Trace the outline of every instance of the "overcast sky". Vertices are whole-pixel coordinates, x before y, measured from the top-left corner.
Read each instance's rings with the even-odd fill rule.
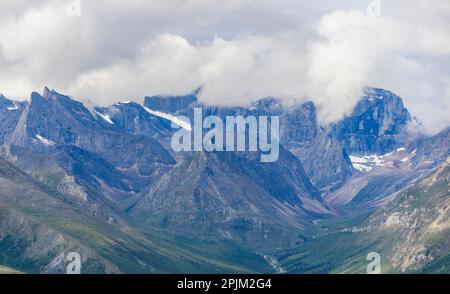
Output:
[[[425,132],[437,132],[450,124],[450,0],[381,0],[381,11],[375,4],[367,14],[367,7],[373,0],[322,1],[290,0],[157,0],[89,0],[0,0],[0,92],[17,99],[27,99],[32,91],[41,91],[45,85],[67,94],[102,105],[122,100],[133,100],[141,102],[145,95],[187,93],[200,86],[204,87],[201,98],[204,102],[225,105],[245,105],[258,98],[270,96],[283,97],[287,101],[309,99],[319,105],[321,122],[332,122],[350,112],[365,86],[386,88],[403,97],[407,106],[423,123]]]

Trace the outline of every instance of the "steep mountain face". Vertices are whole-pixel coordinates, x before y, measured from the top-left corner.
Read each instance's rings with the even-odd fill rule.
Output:
[[[24,108],[24,103],[12,101],[8,99],[2,95],[0,95],[0,125],[2,126],[0,130],[0,145],[7,141],[10,136],[13,132],[19,120],[21,114]]]
[[[97,111],[110,119],[114,126],[123,129],[125,132],[136,135],[145,135],[160,140],[166,136],[171,127],[169,122],[148,112],[143,106],[134,102],[120,102],[106,108],[96,108]]]
[[[284,145],[301,160],[309,177],[317,188],[327,190],[331,189],[352,175],[352,166],[344,147],[338,139],[324,127],[318,126],[316,109],[313,103],[308,102],[304,104],[297,106],[286,111],[282,117],[282,144]]]
[[[198,101],[197,97],[201,90],[202,89],[197,89],[190,94],[182,96],[149,96],[145,97],[144,101],[144,105],[150,109],[167,113],[176,113],[180,111],[184,110],[188,108],[193,104],[194,104]]]
[[[199,152],[190,154],[184,158],[171,170],[147,190],[143,191],[134,203],[130,204],[128,210],[131,215],[145,223],[169,229],[187,232],[194,235],[212,234],[223,238],[248,242],[247,246],[264,239],[271,242],[295,240],[295,235],[290,238],[288,232],[298,230],[310,220],[322,215],[332,214],[331,210],[308,180],[300,162],[289,152],[282,150],[279,160],[275,163],[265,164],[259,162],[259,157],[254,154],[212,153]]]
[[[322,190],[324,197],[339,209],[349,210],[372,209],[384,204],[390,194],[403,188],[427,172],[426,169],[412,167],[413,149],[407,148],[411,143],[411,137],[407,132],[408,125],[411,121],[411,117],[408,111],[404,106],[401,98],[390,92],[381,89],[367,88],[364,95],[354,108],[352,115],[330,126],[322,128],[316,137],[314,144],[299,145],[300,147],[293,146],[291,150],[301,158],[306,170],[311,170],[309,175],[315,184]],[[304,138],[311,143],[311,134],[304,135],[295,131],[300,138]],[[313,104],[308,107],[313,110]]]
[[[342,142],[348,154],[356,154],[360,155],[367,154],[376,154],[380,155],[385,154],[399,147],[402,147],[405,141],[406,132],[405,131],[407,126],[411,121],[411,117],[408,111],[404,106],[401,98],[390,92],[385,90],[370,88],[366,90],[365,95],[358,103],[350,116],[337,123],[334,127],[334,132],[338,140]]]

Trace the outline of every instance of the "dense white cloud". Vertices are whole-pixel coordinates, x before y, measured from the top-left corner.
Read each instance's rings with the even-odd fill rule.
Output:
[[[46,85],[80,98],[106,104],[119,100],[141,100],[144,95],[186,93],[201,85],[205,86],[201,98],[204,102],[225,105],[244,105],[257,98],[268,96],[282,96],[286,101],[311,99],[319,106],[321,122],[326,123],[340,118],[351,111],[364,86],[375,86],[389,89],[404,97],[406,104],[423,123],[425,132],[435,132],[450,124],[450,3],[445,0],[428,1],[382,0],[382,17],[372,17],[364,14],[369,1],[360,0],[334,1],[293,1],[246,0],[232,1],[192,0],[151,1],[135,0],[126,2],[117,0],[81,1],[81,17],[69,17],[66,6],[77,0],[3,1],[0,5],[0,91],[18,98],[28,96],[30,92]]]

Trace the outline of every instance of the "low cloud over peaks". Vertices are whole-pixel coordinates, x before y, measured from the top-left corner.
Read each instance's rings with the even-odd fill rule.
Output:
[[[219,5],[214,1],[133,1],[126,4],[117,0],[81,1],[81,16],[67,15],[67,5],[74,1],[20,1],[2,1],[0,9],[0,92],[19,98],[28,96],[30,92],[47,84],[82,99],[89,99],[99,104],[108,104],[121,100],[140,100],[148,94],[185,94],[202,85],[203,89],[200,99],[206,103],[222,105],[245,105],[258,98],[270,96],[281,97],[287,101],[308,99],[314,101],[320,109],[320,120],[325,123],[335,121],[351,111],[365,86],[374,86],[388,89],[403,97],[406,105],[423,123],[425,132],[436,132],[449,125],[450,77],[450,5],[447,1],[401,1],[382,1],[381,17],[368,16],[365,10],[370,1],[318,1],[314,4],[301,1],[227,1]]]

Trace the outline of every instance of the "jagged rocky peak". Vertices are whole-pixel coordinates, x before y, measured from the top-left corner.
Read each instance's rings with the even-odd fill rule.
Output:
[[[137,135],[147,135],[154,137],[162,136],[162,133],[166,130],[170,130],[171,126],[170,121],[159,117],[149,112],[149,109],[133,101],[126,101],[122,102],[118,102],[108,107],[95,107],[96,111],[102,113],[102,120],[110,120],[110,123],[113,122],[114,126],[123,129],[125,132]]]
[[[332,212],[308,179],[299,160],[282,148],[280,152],[280,159],[276,162],[261,165],[255,153],[199,152],[189,153],[172,169],[160,178],[151,186],[140,194],[136,203],[130,203],[130,214],[142,222],[176,230],[186,229],[192,234],[204,234],[206,230],[210,234],[221,234],[225,231],[230,238],[239,238],[243,235],[260,240],[277,240],[287,227],[299,225],[320,215],[330,215]]]
[[[52,93],[56,93],[55,92],[54,90],[50,90],[46,85],[44,88],[43,95],[43,97],[48,98],[49,98]]]
[[[37,110],[42,111],[49,114],[53,112],[53,115],[64,115],[69,115],[67,114],[73,115],[85,120],[94,120],[94,117],[90,110],[82,103],[69,96],[60,93],[54,90],[51,90],[47,87],[45,87],[42,95],[34,91],[31,95],[31,100],[30,104],[32,110]]]
[[[450,155],[450,127],[443,130],[439,133],[431,137],[422,137],[417,140],[409,146],[409,150],[414,156],[411,160],[414,166],[420,165],[422,163],[429,165],[436,165],[444,161],[449,160],[447,159]]]
[[[49,100],[53,97],[62,96],[62,95],[58,93],[54,90],[49,89],[46,85],[42,91],[42,95],[38,92],[35,91],[31,93],[31,102],[36,101]]]
[[[396,123],[395,119],[399,119],[400,123],[406,123],[411,121],[411,116],[409,112],[404,106],[402,98],[387,90],[372,88],[366,88],[365,94],[356,106],[353,112],[353,115],[359,115],[371,109],[375,119],[380,115],[378,121],[383,123],[382,128],[379,132],[383,132],[390,128],[402,126]],[[376,110],[381,110],[383,112],[375,113]]]
[[[9,101],[9,99],[7,99],[1,92],[0,94],[0,103],[4,102],[5,101]]]
[[[21,114],[24,108],[25,102],[21,102],[10,100],[3,95],[0,94],[0,126],[1,124],[0,133],[0,145],[7,141],[11,134],[14,130],[17,124]]]
[[[42,97],[47,99],[48,100],[61,101],[65,101],[79,105],[83,105],[84,104],[80,102],[76,100],[76,99],[64,94],[60,93],[53,89],[51,91],[48,87],[44,87]]]
[[[13,103],[12,101],[7,98],[2,94],[0,92],[0,107],[8,107],[12,105]]]
[[[149,96],[145,97],[144,104],[147,107],[153,110],[169,113],[175,113],[186,109],[192,104],[198,101],[197,97],[200,94],[201,88],[199,88],[189,94],[178,96],[165,96],[161,95],[157,96]]]
[[[22,110],[26,102],[20,101],[16,101],[8,98],[2,94],[0,94],[0,110],[5,110],[8,112],[20,110]]]
[[[344,145],[348,153],[353,154],[384,154],[404,145],[404,138],[407,126],[412,121],[410,113],[405,107],[401,98],[393,93],[385,90],[373,88],[367,88],[364,95],[355,107],[351,116],[345,118],[333,126],[335,132],[338,138]]]
[[[296,145],[300,145],[304,143],[312,141],[316,137],[319,127],[317,120],[317,113],[315,105],[311,102],[307,102],[305,103],[291,108],[286,111],[281,122],[282,126],[282,143],[292,146]]]

